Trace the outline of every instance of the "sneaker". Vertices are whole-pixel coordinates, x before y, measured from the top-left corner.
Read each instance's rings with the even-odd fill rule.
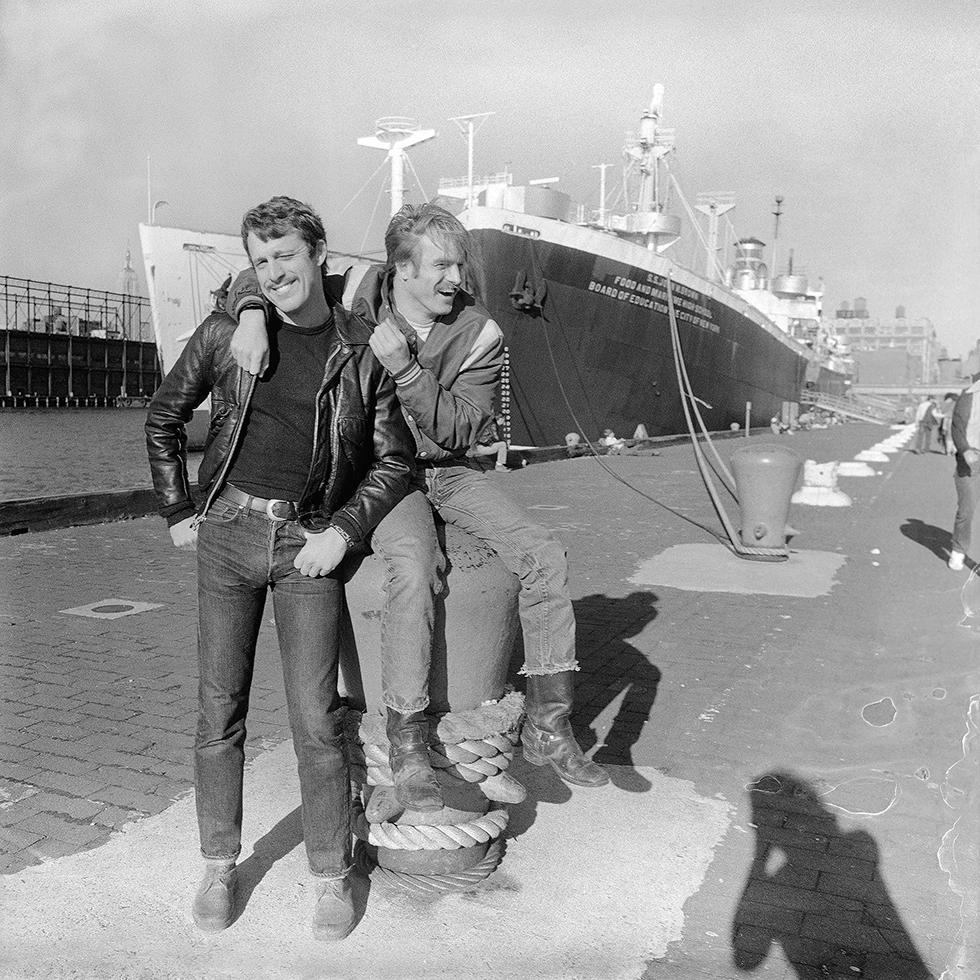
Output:
[[[226,929],[234,919],[237,872],[234,862],[213,862],[209,861],[202,881],[192,906],[192,916],[198,928],[206,932],[217,932]]]
[[[313,916],[312,929],[314,938],[321,941],[330,942],[342,940],[352,931],[357,922],[357,915],[354,907],[352,883],[353,871],[341,879],[328,879],[318,884],[316,905]]]
[[[951,550],[948,561],[948,568],[955,571],[963,570],[964,566],[965,554],[959,551]]]
[[[508,472],[510,468],[504,464],[495,464],[494,470]]]

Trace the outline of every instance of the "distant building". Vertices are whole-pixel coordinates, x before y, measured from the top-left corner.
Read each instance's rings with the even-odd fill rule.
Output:
[[[856,365],[857,383],[891,385],[916,384],[930,384],[939,382],[939,359],[946,354],[939,344],[931,321],[927,318],[909,319],[903,306],[897,307],[894,319],[887,319],[870,316],[865,298],[859,297],[853,301],[853,307],[845,300],[830,321],[839,337],[850,346]],[[900,357],[903,350],[907,357]]]

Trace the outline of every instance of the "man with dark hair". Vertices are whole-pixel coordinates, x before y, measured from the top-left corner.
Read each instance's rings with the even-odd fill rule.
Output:
[[[374,326],[371,348],[395,382],[398,398],[414,435],[424,482],[377,526],[371,544],[388,564],[388,580],[382,630],[382,669],[401,650],[412,647],[411,665],[431,657],[434,575],[443,566],[425,496],[442,518],[486,542],[520,581],[519,608],[524,638],[528,717],[522,735],[525,759],[536,765],[550,764],[563,779],[581,786],[599,786],[609,781],[604,769],[585,757],[572,734],[573,676],[578,667],[575,655],[575,620],[568,588],[566,551],[553,532],[529,521],[525,513],[466,457],[493,415],[493,402],[503,363],[503,333],[472,293],[476,272],[469,233],[452,214],[434,205],[405,206],[391,219],[385,237],[387,264],[349,271],[343,290],[343,304]],[[244,370],[262,372],[267,344],[261,310],[262,298],[244,272],[229,292],[229,311],[242,319],[232,349]],[[406,807],[429,795],[424,752],[414,752],[409,772],[394,752],[402,721],[391,689],[385,684],[396,798]],[[412,745],[425,749],[424,707],[428,704],[427,673],[415,673],[410,721],[419,733]],[[406,541],[425,541],[424,547],[406,547]]]
[[[338,642],[344,588],[338,568],[352,545],[362,542],[406,492],[412,473],[414,448],[388,376],[369,348],[370,328],[327,298],[321,273],[327,250],[322,221],[307,204],[279,196],[245,213],[241,237],[270,310],[271,369],[259,380],[240,371],[228,346],[236,324],[223,312],[213,313],[199,326],[153,398],[145,426],[154,487],[175,546],[197,549],[199,610],[199,717],[195,746],[196,803],[205,875],[191,910],[197,926],[209,932],[226,928],[235,918],[236,859],[241,849],[244,748],[250,683],[266,594],[271,590],[301,791],[303,828],[310,869],[317,881],[313,934],[324,940],[343,939],[356,923],[351,888],[350,786],[341,728],[343,710],[337,690]],[[208,394],[211,398],[211,427],[197,478],[205,500],[195,511],[188,482],[184,425]]]

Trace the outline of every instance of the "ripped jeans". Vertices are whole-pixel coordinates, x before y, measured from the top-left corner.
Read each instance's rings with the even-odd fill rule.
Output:
[[[452,524],[486,543],[521,583],[518,600],[526,661],[520,673],[541,675],[579,669],[575,655],[575,619],[569,592],[566,550],[552,531],[529,520],[525,512],[489,480],[487,474],[464,465],[424,468],[427,501],[447,524]],[[387,572],[381,649],[384,704],[400,711],[422,710],[428,703],[428,684],[434,601],[444,560],[436,541],[430,506],[419,508],[420,494],[411,494],[387,515],[375,531],[371,546],[386,560]]]

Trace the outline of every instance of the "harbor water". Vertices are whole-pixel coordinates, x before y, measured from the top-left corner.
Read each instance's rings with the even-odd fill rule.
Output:
[[[0,411],[0,500],[7,500],[151,486],[150,473],[147,461],[143,427],[146,413],[141,409],[18,409]],[[189,460],[192,476],[195,472],[200,453],[190,453]]]

